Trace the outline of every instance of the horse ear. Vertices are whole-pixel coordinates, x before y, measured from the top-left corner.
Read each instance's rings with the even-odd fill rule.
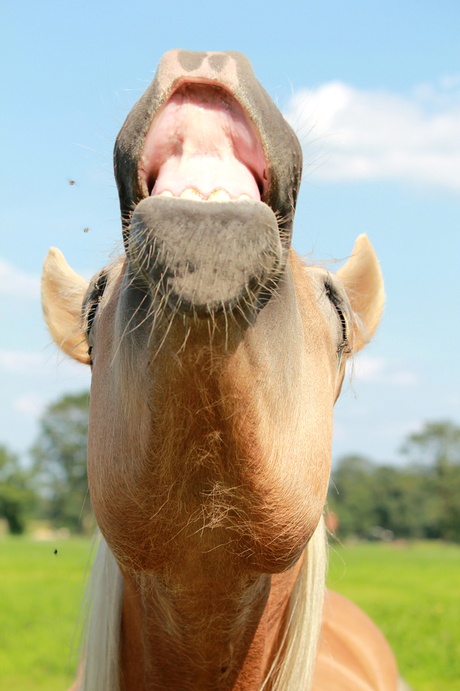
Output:
[[[354,338],[353,351],[357,352],[370,340],[378,325],[382,315],[385,297],[383,279],[378,260],[374,250],[366,234],[362,234],[357,238],[351,256],[344,266],[340,268],[337,274],[346,291],[356,318],[354,329]]]
[[[44,263],[41,285],[42,306],[46,323],[53,339],[60,349],[73,358],[85,364],[89,364],[90,359],[82,321],[82,305],[85,294],[89,284],[69,267],[61,251],[53,247],[49,251]]]

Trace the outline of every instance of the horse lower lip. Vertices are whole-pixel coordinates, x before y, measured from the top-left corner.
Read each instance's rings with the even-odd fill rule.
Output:
[[[233,308],[245,295],[255,299],[259,291],[277,275],[283,262],[283,254],[275,215],[267,205],[256,201],[241,203],[219,201],[202,204],[184,199],[173,200],[162,197],[148,197],[138,204],[132,218],[129,242],[130,264],[166,297],[170,307],[206,316],[226,308]]]

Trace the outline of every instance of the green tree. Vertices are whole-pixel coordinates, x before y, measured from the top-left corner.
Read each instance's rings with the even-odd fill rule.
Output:
[[[386,466],[382,465],[375,468],[373,478],[373,497],[376,525],[393,532],[395,536],[403,538],[413,538],[436,537],[436,523],[438,514],[437,501],[433,494],[425,473],[421,472],[416,468]]]
[[[386,465],[377,465],[360,456],[348,456],[341,459],[332,474],[328,503],[330,509],[337,514],[339,521],[338,535],[345,537],[351,534],[364,537],[370,537],[375,534],[377,528],[392,532],[396,537],[438,537],[439,503],[433,492],[425,473],[419,472],[418,468],[398,468]]]
[[[438,474],[442,474],[442,469],[454,466],[460,466],[460,427],[449,421],[440,421],[436,422],[426,422],[421,432],[410,435],[403,444],[402,453],[406,454],[414,464],[429,466],[434,468]]]
[[[416,467],[425,469],[428,484],[437,501],[437,514],[435,518],[435,531],[439,537],[450,540],[460,541],[460,427],[449,421],[439,421],[435,422],[427,422],[421,432],[409,436],[403,446],[402,450]]]
[[[339,535],[344,537],[348,535],[371,536],[376,526],[392,531],[396,537],[435,538],[460,541],[460,428],[450,422],[427,422],[421,432],[408,436],[403,449],[410,463],[402,468],[375,464],[360,456],[348,456],[341,459],[332,474],[328,500],[329,508],[339,517]]]
[[[39,438],[32,450],[32,454],[37,483],[45,500],[45,514],[56,527],[65,526],[75,532],[85,532],[91,523],[92,513],[89,496],[86,462],[86,455],[89,409],[89,394],[85,392],[78,395],[66,395],[48,407],[40,420],[41,430]]]
[[[21,468],[17,456],[9,452],[4,446],[0,446],[0,516],[5,518],[8,522],[9,529],[12,534],[19,534],[24,531],[26,515],[32,508],[36,502],[36,498],[34,493],[30,486],[30,473]]]
[[[373,485],[374,466],[369,459],[356,455],[342,457],[332,475],[328,498],[328,505],[330,510],[337,514],[339,521],[339,535],[346,536],[351,534],[363,535],[376,525]]]

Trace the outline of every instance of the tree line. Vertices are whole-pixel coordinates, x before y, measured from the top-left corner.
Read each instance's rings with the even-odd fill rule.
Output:
[[[4,447],[0,447],[0,517],[6,518],[11,534],[23,533],[30,520],[47,520],[55,528],[65,527],[74,533],[88,533],[92,528],[93,524],[86,465],[86,452],[89,412],[89,393],[84,392],[78,395],[65,395],[47,407],[40,420],[40,432],[37,440],[30,452],[31,464],[26,471],[21,467],[18,457]]]
[[[375,463],[362,456],[347,456],[341,459],[332,473],[328,497],[328,509],[337,516],[337,531],[339,538],[354,535],[364,538],[386,539],[397,538],[435,538],[460,542],[460,427],[446,421],[438,422],[427,422],[420,433],[410,435],[405,441],[401,451],[408,460],[400,467]]]
[[[338,537],[354,536],[369,539],[415,538],[436,538],[460,542],[460,427],[449,421],[426,422],[421,432],[407,436],[402,446],[405,462],[400,466],[378,463],[362,456],[351,455],[341,458],[333,469],[328,496],[328,509],[334,515]],[[10,532],[16,534],[23,532],[29,520],[44,519],[57,528],[65,527],[74,533],[89,533],[94,526],[89,495],[86,465],[86,449],[89,409],[89,394],[85,392],[78,395],[66,395],[47,407],[40,421],[40,433],[31,451],[31,465],[25,470],[16,455],[0,445],[0,516],[7,520]]]

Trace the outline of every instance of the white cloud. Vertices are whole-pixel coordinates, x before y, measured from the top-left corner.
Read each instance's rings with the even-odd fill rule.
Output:
[[[306,161],[311,161],[312,175],[319,180],[395,180],[418,184],[441,186],[460,193],[460,75],[444,76],[437,87],[425,84],[416,88],[411,95],[404,96],[381,90],[360,90],[338,81],[331,82],[310,90],[305,89],[294,92],[285,115],[298,134],[306,151]]]
[[[23,373],[34,372],[38,368],[43,367],[45,361],[45,357],[42,353],[29,351],[12,351],[0,350],[0,367],[8,371],[16,373]]]
[[[406,370],[395,372],[389,375],[388,380],[390,383],[396,386],[416,386],[419,382],[417,376],[413,372]]]
[[[446,90],[459,89],[460,91],[460,73],[455,75],[444,75],[440,80],[440,84],[441,88]]]
[[[419,383],[416,375],[409,370],[393,370],[389,364],[383,358],[375,358],[364,355],[360,355],[355,359],[349,360],[347,364],[347,370],[352,380],[356,380],[368,383],[408,387],[415,386]]]
[[[40,279],[36,276],[22,271],[4,260],[0,259],[0,294],[7,295],[11,295],[17,298],[24,299],[37,299],[40,295]]]
[[[13,406],[14,410],[28,414],[34,417],[39,417],[44,410],[46,403],[37,395],[32,393],[20,397],[13,402]]]
[[[361,356],[360,358],[349,360],[347,366],[351,374],[351,376],[361,380],[368,381],[375,380],[376,377],[380,376],[385,367],[385,360],[380,358],[374,358],[366,356]]]
[[[46,381],[54,387],[57,381],[73,388],[77,386],[89,387],[91,379],[90,368],[69,358],[60,352],[53,344],[48,350],[40,351],[0,350],[0,369],[13,374],[26,376],[28,381]]]

